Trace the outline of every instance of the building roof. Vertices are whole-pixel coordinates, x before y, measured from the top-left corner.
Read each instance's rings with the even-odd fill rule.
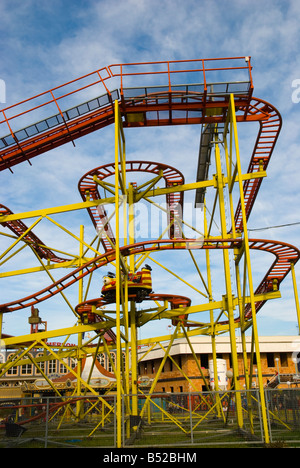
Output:
[[[290,336],[267,336],[259,337],[260,348],[260,352],[272,352],[276,353],[285,352],[292,352],[300,351],[300,335],[292,335]],[[212,353],[211,336],[197,336],[189,338],[193,349],[196,354],[207,354]],[[189,344],[185,338],[181,338],[174,341],[170,351],[170,355],[187,355],[192,354]],[[231,353],[230,337],[228,336],[216,336],[216,353]],[[158,345],[145,356],[141,361],[147,361],[155,359],[161,359],[164,355],[164,350]],[[251,348],[251,336],[246,336],[246,349],[250,354]],[[241,338],[236,336],[237,350],[238,352],[242,352]],[[142,347],[139,351],[140,356],[145,353],[146,347]],[[162,343],[162,345],[167,349],[168,342]]]

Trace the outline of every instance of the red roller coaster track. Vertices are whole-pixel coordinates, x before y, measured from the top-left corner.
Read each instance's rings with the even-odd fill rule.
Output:
[[[234,94],[237,122],[257,122],[260,126],[247,171],[251,173],[267,168],[281,128],[281,115],[271,104],[252,96],[253,88],[249,56],[236,58],[157,62],[108,66],[2,110],[2,119],[0,123],[7,135],[0,138],[0,171],[11,170],[15,165],[69,142],[114,123],[114,100],[119,101],[124,127],[137,127],[216,123],[221,123],[226,120],[230,95]],[[1,312],[10,312],[28,307],[51,297],[98,268],[114,260],[115,254],[110,242],[102,237],[105,253],[67,275],[47,288],[25,298],[0,305]],[[290,262],[296,263],[300,257],[299,249],[284,243],[254,239],[250,241],[250,248],[275,254],[275,260],[256,291],[256,293],[271,290],[274,278],[280,284],[290,270]],[[186,248],[187,241],[192,247],[194,240],[175,240],[179,233],[173,230],[169,240],[151,241],[121,248],[123,256],[141,252]],[[93,199],[99,199],[99,193],[93,177],[103,180],[113,173],[114,165],[110,164],[89,172],[78,182],[81,195],[85,201],[88,192]],[[133,166],[138,162],[127,162],[127,169],[156,173],[161,169],[167,185],[174,183],[183,183],[182,175],[170,166],[140,161],[139,167]],[[56,261],[63,261],[49,250],[45,249],[40,240],[29,231],[23,223],[19,222],[6,224],[16,235],[24,235],[24,240],[31,242],[41,256]],[[244,193],[246,216],[248,220],[258,192],[262,178],[244,181]],[[109,239],[114,245],[114,238],[103,207],[98,210],[89,210],[93,223],[104,228]],[[203,249],[230,248],[241,245],[239,240],[208,239],[203,245]],[[236,229],[243,230],[240,201],[238,202],[235,215]],[[182,203],[182,195],[169,195],[169,204]],[[246,74],[246,80],[238,82],[232,80],[232,73]],[[217,78],[219,73],[231,76],[225,83]],[[9,210],[2,205],[2,214],[8,214]],[[186,85],[181,84],[181,77],[187,78]],[[246,314],[251,316],[251,309],[248,304]],[[197,77],[196,82],[192,81],[190,77]],[[257,310],[264,304],[258,303]],[[113,82],[113,90],[108,89]],[[131,87],[126,87],[126,80]]]
[[[54,262],[60,263],[66,261],[66,259],[59,257],[51,250],[46,246],[43,243],[21,220],[14,220],[1,223],[8,228],[18,237],[23,236],[23,240],[29,244],[36,252],[40,257]],[[0,216],[5,216],[13,214],[11,210],[4,205],[0,204]]]
[[[161,172],[164,179],[166,187],[178,186],[184,184],[184,177],[179,171],[170,166],[161,163],[144,161],[126,161],[126,172],[144,172],[158,176]],[[95,179],[103,181],[108,177],[115,175],[115,163],[110,163],[92,170],[83,176],[79,182],[78,187],[83,200],[86,201],[88,195],[93,200],[98,200],[101,198],[98,190],[99,186]],[[110,250],[115,243],[114,235],[107,218],[107,214],[103,205],[100,205],[96,208],[92,208],[88,209],[91,218],[95,228],[100,229],[103,227],[106,235],[102,235],[102,243],[105,250]],[[183,202],[184,192],[175,192],[166,195],[166,204],[168,211],[169,218],[173,215],[182,218]],[[182,237],[181,230],[177,223],[172,223],[169,232],[169,238],[175,238]],[[109,237],[110,241],[105,237]],[[170,223],[170,218],[167,222]]]
[[[260,99],[252,97],[253,87],[250,60],[247,56],[234,58],[160,62],[133,64],[111,65],[42,93],[2,110],[3,117],[0,123],[10,133],[0,139],[0,171],[11,168],[15,165],[34,157],[87,134],[114,123],[114,113],[113,100],[119,100],[124,127],[180,125],[224,122],[227,114],[230,93],[234,94],[237,122],[257,121],[260,125],[258,135],[250,161],[249,172],[257,171],[261,161],[265,170],[268,164],[281,128],[281,116],[272,105]],[[244,183],[244,195],[248,219],[261,183],[261,179]],[[230,73],[246,73],[246,81],[238,82],[214,83],[216,73]],[[101,95],[97,94],[80,104],[75,100],[80,99],[83,91],[99,93],[100,84],[105,92]],[[182,76],[201,78],[201,83],[181,85],[176,82]],[[241,211],[238,204],[236,214],[236,227],[242,230]],[[139,87],[135,84],[141,76],[145,80],[152,79],[151,85]],[[119,88],[109,91],[108,84],[119,79]],[[126,79],[130,81],[135,87],[125,87]],[[30,123],[20,129],[18,122],[26,123],[29,119]],[[50,108],[56,109],[57,113],[49,117]],[[163,85],[158,85],[153,80],[163,79]],[[63,108],[72,99],[73,107]],[[33,116],[38,116],[39,120],[32,123]],[[42,113],[46,113],[47,117],[40,120]]]
[[[11,312],[33,306],[45,300],[49,299],[99,268],[104,266],[114,261],[116,257],[115,250],[110,250],[97,257],[45,288],[24,298],[0,305],[0,311],[4,313]],[[278,287],[290,270],[290,262],[296,263],[300,257],[300,251],[291,245],[282,242],[261,240],[257,239],[249,239],[251,249],[264,251],[274,254],[276,258],[270,269],[257,289],[254,293],[259,293],[269,291],[273,289],[273,281],[276,280]],[[162,239],[164,240],[147,241],[121,247],[120,251],[123,256],[127,256],[137,254],[154,251],[164,251],[188,249],[194,248],[199,249],[199,241],[194,239]],[[202,249],[227,249],[241,246],[242,240],[234,239],[214,239],[210,238],[203,241]],[[248,306],[247,312],[248,316],[252,313]],[[260,308],[263,304],[261,303],[257,306]]]

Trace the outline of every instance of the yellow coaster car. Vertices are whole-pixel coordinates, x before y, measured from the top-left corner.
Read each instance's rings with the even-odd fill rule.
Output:
[[[134,273],[128,273],[128,295],[129,299],[139,303],[143,301],[152,291],[152,285],[151,268],[149,265],[145,265],[141,270]],[[110,302],[114,302],[116,297],[116,279],[115,274],[109,272],[104,278],[104,283],[102,289],[102,295],[104,299]],[[124,277],[121,281],[122,288],[124,288]]]

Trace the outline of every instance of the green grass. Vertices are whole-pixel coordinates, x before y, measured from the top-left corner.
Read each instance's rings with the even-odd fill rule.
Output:
[[[130,438],[130,447],[195,448],[235,448],[265,447],[261,440],[259,420],[255,422],[255,437],[252,437],[246,425],[244,431],[238,431],[233,419],[226,425],[224,421],[212,418],[204,421],[196,427],[191,436],[190,429],[190,422],[187,418],[182,419],[178,418],[176,424],[167,420],[153,420],[150,425],[144,421],[139,432]],[[90,436],[97,424],[97,420],[84,421],[77,423],[71,420],[59,426],[59,421],[49,423],[47,448],[70,448],[74,447],[81,448],[113,448],[115,443],[114,427],[112,422],[103,428],[99,428]],[[45,425],[40,423],[31,423],[20,438],[6,437],[4,429],[0,431],[0,448],[45,448]],[[272,442],[266,447],[271,448],[283,448],[300,447],[300,430],[289,430],[284,426],[277,424],[272,427]],[[198,421],[195,419],[193,425]]]

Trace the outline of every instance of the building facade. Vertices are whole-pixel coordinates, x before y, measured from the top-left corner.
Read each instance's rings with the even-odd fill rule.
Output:
[[[21,398],[26,394],[30,393],[33,395],[46,394],[49,396],[56,395],[51,386],[48,386],[45,380],[44,375],[53,382],[53,387],[57,387],[61,391],[70,390],[69,385],[76,378],[69,369],[73,369],[76,375],[77,361],[74,357],[68,357],[62,361],[55,359],[46,359],[40,362],[39,366],[42,372],[33,363],[30,359],[25,359],[23,364],[10,367],[4,375],[0,379],[0,399],[9,397]],[[113,366],[116,360],[116,354],[113,350],[109,355],[102,353],[98,353],[95,368],[98,368],[98,386],[96,383],[95,388],[106,388],[112,379],[114,381]],[[0,365],[9,361],[15,354],[15,350],[6,349],[0,352]],[[38,349],[33,349],[30,354],[34,361],[44,356],[44,352]],[[106,379],[109,375],[109,383],[100,382],[102,378]],[[81,376],[85,381],[85,376]]]
[[[212,351],[211,338],[206,335],[190,338],[194,355],[185,339],[179,339],[175,341],[165,362],[157,381],[155,392],[168,392],[172,393],[196,391],[204,391],[212,388],[212,373],[209,368],[213,358]],[[275,382],[278,386],[298,385],[298,374],[300,376],[300,368],[298,364],[298,351],[300,357],[300,336],[273,336],[269,337],[260,337],[260,354],[264,386],[271,385]],[[143,357],[147,349],[141,349],[139,353],[139,375],[154,379],[159,371],[165,353],[161,346],[157,346]],[[225,336],[219,336],[216,340],[217,359],[225,361],[226,369],[232,370],[230,338]],[[241,341],[237,338],[237,345],[240,381],[240,389],[245,388],[245,375]],[[255,353],[253,354],[252,388],[258,386]],[[248,366],[250,366],[251,348],[251,337],[247,337],[247,347],[246,345]],[[230,379],[228,379],[227,388],[230,388]]]
[[[139,349],[138,373],[140,382],[152,382],[157,379],[154,392],[161,393],[177,393],[209,390],[214,389],[212,370],[212,353],[211,338],[207,336],[190,337],[192,349],[184,338],[175,340],[162,368],[161,368],[165,353],[162,347],[167,348],[168,342],[157,344],[150,352],[147,345]],[[300,358],[300,336],[290,336],[260,337],[260,355],[264,385],[296,386],[300,385],[300,370],[298,355]],[[0,380],[0,398],[11,397],[21,397],[25,389],[29,389],[31,385],[40,380],[42,376],[37,367],[27,359],[25,364],[19,366],[11,367]],[[77,365],[76,359],[68,358],[66,362],[68,369],[63,362],[53,359],[40,363],[43,373],[52,379],[61,380],[64,376],[68,376],[70,367],[75,369]],[[216,340],[217,359],[222,361],[227,371],[232,370],[230,337],[220,336]],[[100,366],[108,373],[113,373],[113,364],[116,360],[116,351],[111,351],[109,356],[101,352],[97,357],[98,368]],[[237,345],[240,381],[240,389],[245,388],[245,376],[241,342],[237,338]],[[8,361],[13,351],[3,349],[0,353],[0,364]],[[254,353],[252,381],[252,387],[257,387],[257,375],[256,362]],[[250,367],[251,347],[251,339],[247,337],[247,355],[248,367]],[[32,354],[35,359],[39,356],[39,350],[33,350]],[[230,388],[230,379],[226,380],[226,388]]]

